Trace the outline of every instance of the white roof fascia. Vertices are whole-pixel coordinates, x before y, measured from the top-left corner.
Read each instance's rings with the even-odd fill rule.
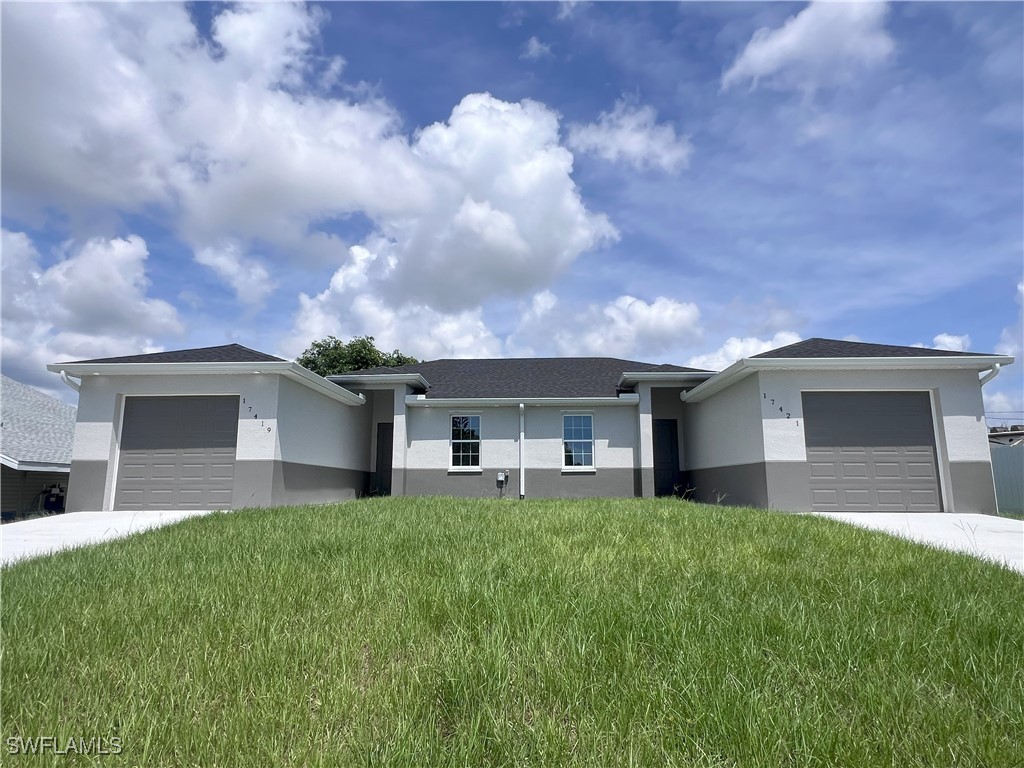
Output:
[[[648,372],[624,372],[619,381],[619,386],[642,382],[685,382],[698,381],[702,382],[716,375],[716,372],[692,372],[650,371]]]
[[[396,384],[405,384],[420,387],[425,389],[429,387],[427,380],[419,373],[410,374],[395,374],[361,375],[338,374],[325,377],[330,381],[337,384],[357,384],[363,386],[377,384],[392,386]]]
[[[63,372],[76,377],[99,375],[118,376],[147,375],[232,375],[249,374],[253,375],[272,374],[283,375],[335,400],[353,406],[365,404],[365,397],[351,392],[311,372],[294,362],[286,361],[267,361],[263,362],[225,362],[211,363],[207,362],[167,363],[75,363],[46,365],[49,371],[57,373]]]
[[[784,370],[941,370],[962,369],[982,371],[987,370],[998,364],[1003,366],[1011,364],[1015,359],[1011,356],[995,355],[971,356],[887,357],[833,358],[776,358],[758,359],[748,358],[738,361],[707,381],[689,391],[680,394],[680,399],[686,402],[699,402],[757,371]]]
[[[426,407],[469,408],[506,406],[511,407],[520,405],[577,408],[620,406],[636,406],[639,402],[639,395],[632,393],[625,393],[616,397],[566,398],[500,398],[428,398],[423,395],[406,395],[405,402],[407,407]]]
[[[19,461],[6,455],[0,454],[0,463],[12,469],[20,471],[34,471],[43,472],[66,473],[70,473],[70,464],[24,461]]]

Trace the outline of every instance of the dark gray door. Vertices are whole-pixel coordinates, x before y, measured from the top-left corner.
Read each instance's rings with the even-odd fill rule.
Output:
[[[677,421],[673,419],[653,419],[654,466],[655,490],[656,496],[665,496],[672,495],[679,480],[679,454]]]
[[[802,395],[812,508],[816,511],[897,511],[936,512],[942,510],[930,399],[927,392],[807,392]]]
[[[375,470],[373,477],[373,485],[371,492],[378,495],[390,495],[392,482],[393,433],[394,427],[393,423],[378,423],[377,428],[376,457]]]
[[[235,396],[186,396],[166,397],[132,396],[126,398],[125,403],[115,495],[115,509],[218,509],[231,507],[239,413],[239,398]]]

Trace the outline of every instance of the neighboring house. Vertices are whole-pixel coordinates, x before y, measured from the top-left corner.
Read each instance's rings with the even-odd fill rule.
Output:
[[[334,501],[365,494],[495,496],[497,473],[508,473],[508,493],[515,497],[688,495],[701,500],[793,510],[994,512],[996,501],[980,387],[1013,357],[814,339],[736,362],[721,373],[607,358],[442,360],[321,378],[295,364],[236,345],[48,365],[81,391],[68,509],[149,509],[234,507]]]
[[[26,512],[35,506],[42,493],[54,485],[67,489],[71,464],[77,409],[23,383],[0,374],[0,480],[0,509],[5,517],[12,513]]]

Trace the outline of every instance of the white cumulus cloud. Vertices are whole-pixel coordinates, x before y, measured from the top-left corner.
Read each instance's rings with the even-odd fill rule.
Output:
[[[2,367],[7,374],[24,381],[52,387],[51,375],[45,371],[45,364],[72,359],[84,359],[157,350],[151,339],[181,333],[183,327],[173,305],[149,295],[150,282],[145,270],[149,251],[140,236],[109,239],[94,238],[83,243],[68,243],[60,250],[56,264],[42,268],[40,253],[25,233],[3,231]]]
[[[686,136],[679,136],[671,124],[657,122],[657,114],[653,107],[639,105],[625,99],[619,99],[611,112],[602,112],[594,124],[574,124],[569,127],[567,142],[570,147],[580,152],[591,153],[611,162],[622,162],[639,169],[655,168],[668,172],[673,172],[686,167],[694,148]]]
[[[790,331],[781,331],[776,333],[769,339],[762,339],[755,337],[731,337],[719,348],[711,352],[691,357],[687,364],[691,367],[717,371],[723,370],[738,360],[753,356],[774,349],[798,342],[802,338],[797,334]]]
[[[210,268],[231,286],[239,300],[245,305],[256,308],[260,307],[274,289],[275,284],[266,267],[254,259],[245,255],[238,243],[228,241],[215,246],[201,248],[196,251],[195,258],[197,262]]]
[[[789,18],[777,29],[762,28],[757,30],[742,52],[722,77],[722,88],[726,90],[735,85],[749,81],[756,87],[762,81],[781,88],[807,91],[847,82],[866,69],[878,65],[888,59],[895,51],[895,43],[883,25],[889,8],[883,2],[813,2],[798,14]]]
[[[970,335],[956,335],[944,333],[940,333],[933,338],[933,346],[935,349],[960,352],[964,352],[969,350],[971,343]]]
[[[553,335],[559,354],[569,356],[611,356],[632,358],[661,357],[669,350],[691,343],[701,335],[700,312],[696,304],[660,297],[649,303],[633,296],[623,295],[602,306],[594,306],[559,324],[563,328]]]

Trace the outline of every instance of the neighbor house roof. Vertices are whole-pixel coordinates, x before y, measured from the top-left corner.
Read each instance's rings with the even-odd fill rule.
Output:
[[[334,382],[347,385],[360,381],[371,381],[376,376],[419,375],[429,383],[426,399],[460,398],[579,398],[616,397],[621,391],[620,382],[625,372],[650,373],[711,374],[698,369],[601,357],[569,357],[565,358],[520,358],[439,360],[393,367],[376,368],[328,377]]]
[[[282,358],[270,355],[236,344],[227,345],[105,358],[71,361],[57,365],[88,364],[156,363],[238,363],[261,362],[283,362]]]
[[[58,470],[70,468],[75,428],[76,408],[23,383],[2,374],[0,382],[0,462],[12,468],[22,470]]]
[[[933,349],[922,347],[898,346],[818,338],[812,338],[752,356],[752,359],[774,359],[867,358],[944,357],[957,356],[986,356],[982,354]]]

